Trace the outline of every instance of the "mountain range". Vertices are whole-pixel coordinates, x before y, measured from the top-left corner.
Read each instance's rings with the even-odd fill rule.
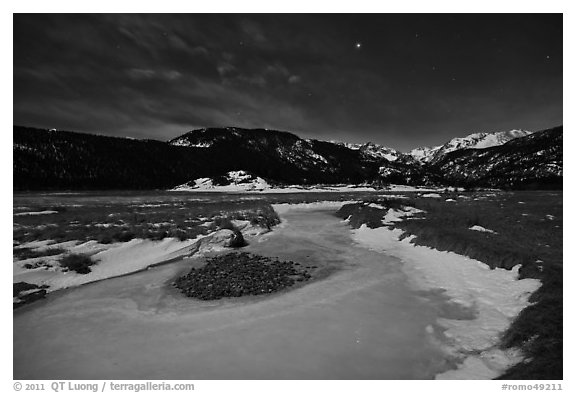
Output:
[[[389,184],[432,185],[517,189],[530,188],[562,188],[562,126],[536,132],[517,130],[493,133],[476,133],[463,138],[455,138],[439,146],[415,149],[407,153],[373,143],[354,144],[303,139],[292,133],[264,129],[220,128],[206,128],[191,131],[169,141],[142,140],[13,126],[13,170],[15,190],[108,189],[170,189],[186,183],[193,185],[198,178],[210,185],[231,172],[242,171],[269,184],[368,184],[378,186]]]
[[[522,130],[512,130],[508,131],[491,133],[474,133],[462,138],[454,138],[442,145],[431,147],[420,147],[412,150],[409,154],[416,159],[422,162],[436,161],[440,159],[449,152],[465,149],[480,149],[502,145],[513,139],[526,136],[533,132]]]

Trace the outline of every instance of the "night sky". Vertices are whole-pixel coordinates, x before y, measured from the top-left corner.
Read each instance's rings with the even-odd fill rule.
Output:
[[[195,128],[229,126],[286,130],[307,138],[353,142],[372,141],[405,151],[423,145],[439,145],[452,137],[483,131],[491,132],[520,128],[534,131],[562,124],[562,15],[419,15],[367,14],[313,15],[266,14],[254,15],[21,15],[14,15],[14,124],[141,138],[166,140]]]

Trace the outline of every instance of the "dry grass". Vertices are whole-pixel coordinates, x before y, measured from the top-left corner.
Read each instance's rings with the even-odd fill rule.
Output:
[[[279,220],[271,206],[264,202],[254,201],[241,201],[234,203],[202,203],[181,201],[183,202],[149,204],[143,203],[137,204],[107,203],[83,206],[60,207],[60,212],[56,214],[37,216],[14,216],[15,228],[12,236],[18,244],[38,240],[53,240],[57,242],[72,240],[84,241],[93,240],[103,243],[125,242],[135,238],[158,240],[168,237],[175,237],[183,240],[196,237],[218,227],[233,229],[230,220],[235,219],[247,220],[267,228],[277,224]],[[53,209],[49,206],[34,207],[34,211]],[[211,222],[216,223],[209,226],[203,224]],[[14,252],[24,255],[25,251],[18,251]]]

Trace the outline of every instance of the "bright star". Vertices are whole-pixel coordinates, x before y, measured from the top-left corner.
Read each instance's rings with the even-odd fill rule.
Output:
[[[362,45],[360,42],[357,42],[355,45],[356,49],[360,49]]]

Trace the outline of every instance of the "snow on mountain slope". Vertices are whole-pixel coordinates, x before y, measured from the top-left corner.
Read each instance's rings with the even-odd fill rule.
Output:
[[[488,134],[483,138],[476,143],[473,148],[477,149],[490,147],[497,146],[504,144],[513,139],[523,137],[532,134],[532,131],[518,130],[510,130],[512,131],[507,131]]]
[[[212,191],[231,192],[254,191],[262,191],[272,188],[263,178],[251,174],[242,170],[238,171],[229,171],[226,175],[219,177],[207,178],[199,178],[184,184],[178,186],[173,189],[175,191]]]
[[[434,147],[423,147],[412,150],[409,154],[416,159],[422,162],[427,162],[436,161],[446,154],[453,151],[464,149],[480,149],[502,145],[513,139],[523,137],[532,134],[532,132],[523,130],[512,130],[503,132],[487,133],[474,133],[467,136],[454,138],[443,145]]]
[[[362,144],[347,143],[341,142],[331,142],[333,143],[344,146],[352,150],[358,150],[366,156],[370,158],[377,159],[385,159],[389,161],[394,161],[404,154],[394,149],[370,142]]]
[[[207,128],[197,129],[198,130],[191,131],[169,141],[170,144],[175,146],[192,147],[200,147],[204,148],[213,146],[217,141],[226,139],[226,135],[215,135],[211,134]],[[226,128],[232,133],[235,131],[233,128]]]
[[[416,160],[422,162],[429,162],[434,156],[442,146],[436,146],[434,147],[420,147],[412,150],[407,154],[411,156]]]
[[[484,149],[469,149],[453,151],[439,157],[430,163],[431,168],[442,175],[445,182],[462,185],[470,185],[495,188],[521,188],[536,184],[542,187],[557,187],[561,185],[563,172],[562,127],[557,127],[552,129],[536,132],[521,138],[515,138],[502,145],[492,147]]]
[[[512,130],[510,131],[491,133],[474,133],[462,138],[454,138],[442,146],[435,155],[435,159],[442,155],[452,151],[464,149],[480,149],[502,145],[513,139],[529,135],[532,132],[520,130]]]

